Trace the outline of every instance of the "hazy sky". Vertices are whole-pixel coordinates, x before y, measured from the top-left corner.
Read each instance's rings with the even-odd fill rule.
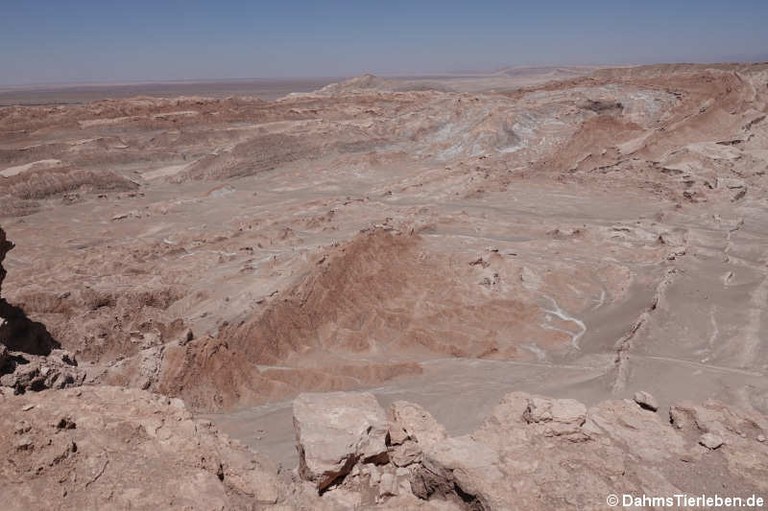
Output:
[[[338,76],[370,72],[384,74],[432,73],[462,70],[488,70],[509,65],[636,63],[683,61],[709,61],[760,58],[768,59],[768,0],[482,0],[355,0],[319,1],[305,0],[259,1],[235,0],[0,0],[0,84],[269,77]]]

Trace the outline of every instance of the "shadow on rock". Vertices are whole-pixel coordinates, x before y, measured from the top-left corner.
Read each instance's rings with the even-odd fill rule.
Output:
[[[58,349],[62,346],[55,340],[44,325],[28,318],[22,309],[8,303],[0,298],[0,342],[12,351],[44,356],[49,355],[53,349]]]

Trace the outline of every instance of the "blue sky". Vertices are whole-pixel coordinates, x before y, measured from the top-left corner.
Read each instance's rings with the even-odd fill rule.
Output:
[[[591,64],[708,61],[761,58],[768,59],[768,0],[534,0],[522,1],[385,0],[332,1],[288,0],[270,2],[238,0],[203,1],[199,0],[0,0],[0,84],[124,81],[269,77],[343,76],[369,72],[381,74],[437,73],[464,70],[485,70],[518,65]]]

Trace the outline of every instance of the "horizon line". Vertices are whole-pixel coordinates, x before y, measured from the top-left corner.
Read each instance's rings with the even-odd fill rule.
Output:
[[[459,77],[484,76],[491,76],[508,70],[525,69],[588,68],[599,69],[628,67],[690,65],[728,65],[743,64],[747,65],[766,64],[768,60],[728,60],[724,59],[706,62],[684,61],[676,61],[649,63],[574,64],[537,64],[500,66],[490,70],[461,70],[426,73],[379,73],[368,71],[347,74],[333,75],[295,75],[276,77],[257,77],[185,78],[156,80],[150,79],[81,81],[45,82],[28,82],[0,84],[0,93],[17,90],[52,89],[61,89],[83,87],[115,87],[126,86],[216,83],[254,82],[319,81],[347,79],[369,74],[374,76],[394,79],[401,78]]]

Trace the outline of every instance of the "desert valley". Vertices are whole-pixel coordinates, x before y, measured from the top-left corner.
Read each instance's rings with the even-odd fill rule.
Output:
[[[426,510],[605,509],[607,495],[723,494],[768,497],[768,64],[510,68],[491,74],[395,78],[366,75],[339,82],[274,87],[263,97],[200,88],[196,97],[172,88],[141,96],[108,93],[49,104],[55,93],[0,102],[0,343],[0,501],[5,509],[421,509]]]

